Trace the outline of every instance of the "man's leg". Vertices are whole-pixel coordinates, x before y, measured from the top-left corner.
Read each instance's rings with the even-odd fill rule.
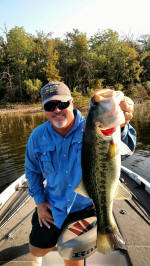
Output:
[[[51,224],[50,223],[50,228],[48,228],[44,225],[41,227],[39,223],[37,211],[36,209],[32,217],[32,229],[29,238],[30,238],[29,249],[32,255],[36,256],[37,257],[42,257],[44,256],[51,251],[54,250],[57,243],[57,240],[60,234],[61,230],[56,227],[55,225]]]
[[[49,248],[44,249],[33,246],[30,244],[29,245],[29,250],[31,253],[33,255],[37,257],[43,257],[44,256],[49,252],[55,249],[55,247]]]
[[[83,260],[77,261],[64,260],[65,266],[83,266]]]
[[[37,257],[42,257],[44,256],[48,253],[56,248],[56,247],[44,249],[39,248],[35,247],[30,244],[29,245],[29,249],[32,254],[33,255]],[[83,266],[83,260],[77,261],[64,260],[65,266]]]

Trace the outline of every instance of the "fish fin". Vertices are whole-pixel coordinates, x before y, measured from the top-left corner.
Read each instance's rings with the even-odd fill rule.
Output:
[[[112,142],[111,144],[110,142],[108,154],[110,158],[113,158],[116,154],[117,149],[117,145]]]
[[[119,144],[120,148],[120,154],[123,155],[132,155],[133,153],[129,148],[124,142],[120,141],[120,146]]]
[[[79,194],[80,194],[85,197],[89,197],[89,196],[86,190],[82,179],[81,180],[79,184],[74,191],[75,192]]]
[[[126,250],[125,243],[122,237],[119,232],[115,231],[115,232],[104,234],[106,233],[101,234],[103,233],[98,232],[97,237],[97,249],[100,253],[104,253],[104,254],[112,252],[114,250],[122,249]]]
[[[132,196],[128,190],[120,183],[122,182],[119,182],[119,183],[116,190],[114,197],[114,199],[118,200],[122,200],[126,199],[130,200],[132,197]]]

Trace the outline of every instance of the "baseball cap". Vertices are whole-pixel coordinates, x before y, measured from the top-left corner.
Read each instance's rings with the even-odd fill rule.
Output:
[[[68,101],[72,99],[70,90],[69,89],[67,85],[66,85],[62,82],[50,82],[43,87],[42,86],[41,93],[43,107],[47,102],[54,100],[58,100],[64,102]]]

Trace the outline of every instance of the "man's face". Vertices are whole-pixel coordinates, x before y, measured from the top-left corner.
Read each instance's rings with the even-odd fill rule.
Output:
[[[46,116],[49,121],[51,122],[52,126],[56,129],[65,129],[71,125],[74,121],[73,104],[73,100],[70,100],[70,105],[66,108],[62,110],[61,110],[56,106],[55,110],[50,112],[45,111]],[[51,101],[54,102],[59,102],[57,101]]]

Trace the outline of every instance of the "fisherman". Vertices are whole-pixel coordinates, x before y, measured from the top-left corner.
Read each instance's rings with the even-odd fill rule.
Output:
[[[26,175],[29,186],[29,193],[34,199],[36,205],[36,209],[32,218],[32,229],[30,235],[30,252],[35,256],[42,257],[55,248],[58,239],[65,225],[79,219],[95,216],[95,211],[92,199],[83,196],[74,192],[75,189],[79,183],[82,175],[81,159],[82,137],[85,120],[78,109],[74,109],[70,90],[63,82],[50,82],[41,89],[42,103],[48,121],[35,128],[31,134],[27,143],[25,163]],[[121,139],[133,152],[135,148],[136,138],[136,132],[129,123],[133,116],[134,103],[130,98],[126,97],[119,103],[125,117],[125,123],[121,125]],[[82,260],[78,261],[65,260],[65,265],[74,266],[82,266]],[[44,187],[43,182],[45,178],[46,186]]]

